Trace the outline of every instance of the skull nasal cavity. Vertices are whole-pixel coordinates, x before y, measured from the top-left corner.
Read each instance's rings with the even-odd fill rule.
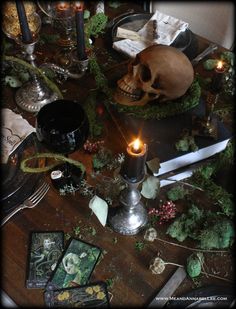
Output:
[[[147,81],[151,80],[151,72],[149,68],[147,66],[143,65],[141,67],[140,73],[140,77],[143,82],[147,82]]]

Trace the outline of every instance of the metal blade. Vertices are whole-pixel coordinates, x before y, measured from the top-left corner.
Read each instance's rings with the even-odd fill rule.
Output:
[[[185,269],[182,267],[178,267],[178,268],[175,272],[167,282],[164,286],[158,293],[148,306],[148,308],[158,307],[159,308],[163,308],[166,303],[186,277],[187,274],[186,273]]]
[[[192,65],[194,66],[205,57],[212,52],[218,48],[219,47],[215,44],[214,43],[210,44],[208,48],[207,48],[201,53],[197,56],[191,61]]]

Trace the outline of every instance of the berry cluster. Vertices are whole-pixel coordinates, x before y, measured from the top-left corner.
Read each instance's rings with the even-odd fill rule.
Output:
[[[83,146],[84,150],[89,153],[97,153],[100,148],[104,143],[104,141],[103,140],[94,142],[92,142],[88,140],[87,140]]]
[[[163,223],[168,221],[176,216],[176,208],[175,204],[171,201],[168,201],[163,204],[159,206],[159,209],[153,208],[150,209],[148,213],[151,217],[151,221],[156,222],[158,221],[158,224],[163,224]]]

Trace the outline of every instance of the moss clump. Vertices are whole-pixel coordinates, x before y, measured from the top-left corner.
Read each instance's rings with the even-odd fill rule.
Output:
[[[225,220],[221,220],[214,222],[216,223],[212,225],[201,231],[201,233],[198,238],[199,238],[200,242],[199,247],[203,249],[214,249],[212,248],[218,249],[227,248],[231,246],[233,242],[234,236],[234,228],[232,223],[230,220],[224,219]]]
[[[169,101],[162,104],[147,104],[144,106],[128,106],[117,104],[116,106],[118,111],[127,113],[131,115],[136,116],[139,118],[150,119],[161,119],[179,114],[183,113],[194,107],[198,105],[201,93],[201,89],[197,79],[195,79],[193,83],[185,95],[173,101]]]
[[[192,278],[194,278],[200,275],[201,271],[201,269],[203,261],[204,258],[202,253],[194,253],[190,255],[187,260],[187,264],[186,268],[188,275]]]

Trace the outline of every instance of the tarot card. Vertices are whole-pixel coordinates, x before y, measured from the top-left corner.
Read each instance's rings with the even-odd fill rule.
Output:
[[[26,288],[43,288],[46,286],[47,282],[56,266],[57,263],[63,251],[64,247],[64,233],[61,231],[55,231],[51,232],[31,232],[29,251],[28,258],[28,268],[26,282]]]
[[[44,298],[46,306],[51,307],[89,307],[93,308],[98,307],[102,307],[109,308],[109,300],[106,283],[104,282],[96,282],[91,284],[85,285],[78,287],[72,287],[64,289],[56,290],[46,290],[44,294]]]
[[[56,267],[56,268],[48,282],[46,288],[52,290],[65,288],[74,286],[78,286],[87,284],[91,274],[96,264],[101,253],[101,249],[95,246],[82,241],[77,239],[72,238],[69,243]]]

